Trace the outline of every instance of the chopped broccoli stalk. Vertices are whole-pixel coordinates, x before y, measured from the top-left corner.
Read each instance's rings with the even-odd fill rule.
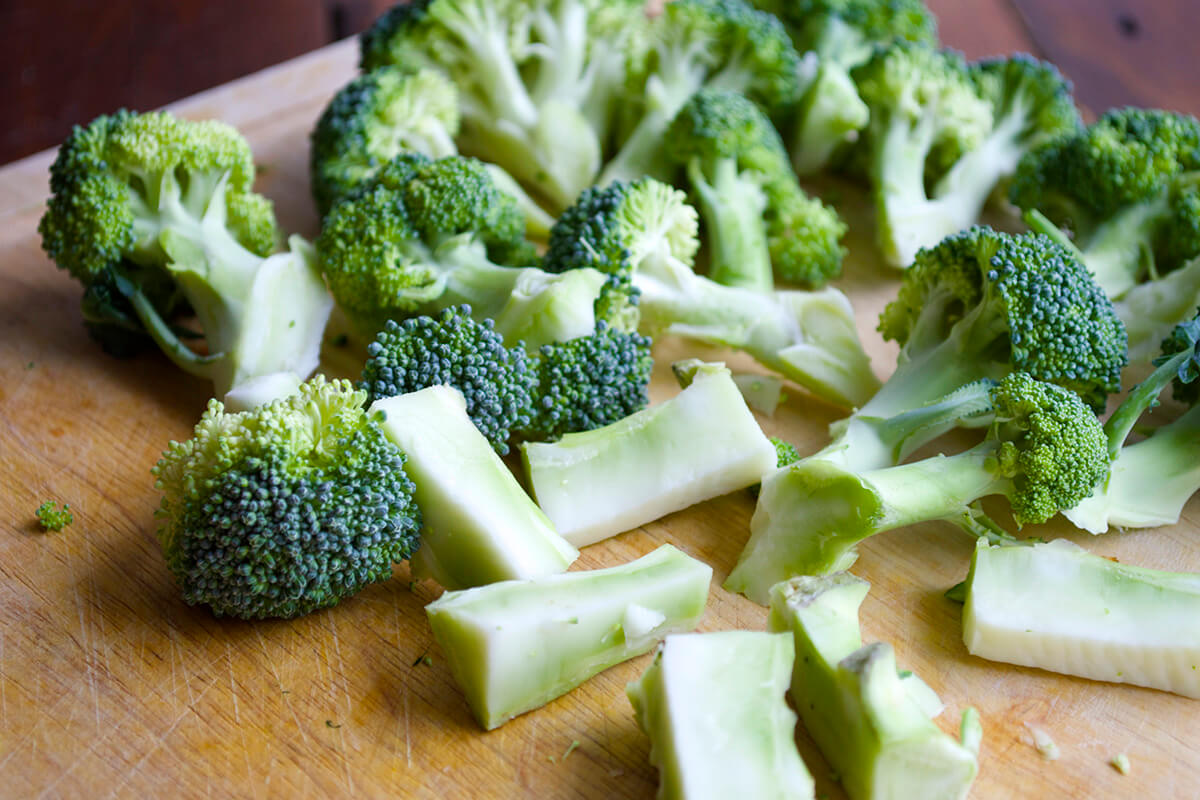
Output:
[[[786,705],[785,694],[791,679],[794,651],[790,635],[750,631],[725,631],[667,636],[649,669],[625,688],[639,725],[651,740],[650,762],[658,767],[660,778],[658,798],[699,800],[741,796],[773,800],[812,800],[815,785],[795,746],[796,714]]]
[[[1131,770],[1131,763],[1129,757],[1124,753],[1119,753],[1110,760],[1110,763],[1115,770],[1122,775],[1129,775]]]
[[[1200,253],[1200,120],[1185,114],[1152,109],[1125,108],[1111,110],[1085,129],[1047,142],[1022,159],[1009,191],[1012,202],[1029,213],[1026,220],[1036,229],[1066,237],[1059,227],[1069,230],[1084,262],[1110,297],[1120,298],[1138,284],[1158,281]]]
[[[851,800],[899,797],[927,800],[963,800],[977,772],[978,733],[964,712],[964,727],[969,733],[961,744],[940,730],[927,713],[927,704],[915,700],[914,685],[899,676],[892,646],[882,642],[862,645],[857,611],[870,585],[846,572],[819,578],[796,578],[771,588],[768,630],[792,632],[796,653],[791,689],[792,700],[808,730],[839,778]]]
[[[673,119],[694,94],[704,88],[741,93],[770,112],[796,100],[799,86],[795,77],[800,61],[785,30],[774,16],[757,10],[742,0],[684,0],[666,4],[661,15],[651,22],[648,32],[648,67],[638,94],[644,98],[642,114],[594,183],[602,188],[614,182],[634,181],[646,176],[661,180],[671,179],[670,139],[666,134]]]
[[[70,505],[65,503],[60,506],[53,501],[46,501],[36,509],[35,515],[42,530],[58,532],[75,521],[70,509]]]
[[[776,376],[753,374],[734,374],[733,379],[747,404],[752,410],[771,417],[779,406],[786,398],[784,393],[782,380]]]
[[[762,432],[723,364],[702,366],[689,386],[676,396],[602,428],[568,435],[551,444],[528,443],[522,446],[523,459],[534,497],[563,537],[577,547],[583,547],[713,497],[753,485],[776,464],[776,449]]]
[[[1174,327],[1190,318],[1200,304],[1200,256],[1156,280],[1135,285],[1113,303],[1116,312],[1126,328],[1129,344],[1128,351],[1130,363],[1147,363],[1157,356],[1160,344],[1171,332]]]
[[[898,466],[855,473],[823,459],[806,459],[765,477],[751,524],[751,538],[724,586],[765,605],[771,585],[795,575],[821,575],[848,568],[857,557],[856,544],[874,534],[934,519],[955,522],[972,536],[982,534],[971,505],[986,495],[1006,496],[1017,524],[1042,522],[1088,496],[1109,467],[1105,439],[1100,422],[1075,394],[1054,385],[1037,382],[1024,373],[1012,373],[991,390],[994,421],[984,442],[955,456],[942,455]]]
[[[707,599],[712,569],[666,544],[644,557],[616,567],[570,573],[520,581],[506,581],[463,591],[450,591],[425,608],[433,631],[475,717],[484,728],[492,730],[518,715],[537,708],[566,693],[603,670],[650,650],[668,634],[691,630],[700,621]]]
[[[1200,613],[1200,575],[1168,572],[1127,565],[1089,553],[1064,539],[1027,547],[989,546],[981,540],[974,554],[966,583],[967,593],[963,613],[963,638],[968,651],[983,658],[1105,681],[1136,684],[1200,699],[1200,638],[1196,637],[1194,621]]]
[[[435,386],[415,392],[375,401],[368,412],[381,418],[378,424],[386,436],[409,456],[403,468],[416,486],[415,499],[423,514],[420,548],[410,561],[415,575],[432,578],[447,589],[458,590],[500,581],[536,578],[565,571],[579,553],[556,532],[552,524],[528,496],[468,416],[463,395],[451,387]]]
[[[792,291],[767,293],[723,286],[694,273],[691,261],[698,247],[696,211],[686,204],[683,193],[649,178],[633,184],[618,183],[584,192],[556,223],[543,264],[547,271],[564,272],[580,268],[597,268],[612,275],[615,282],[638,292],[642,330],[648,334],[669,333],[744,350],[769,368],[793,380],[823,398],[844,405],[860,405],[879,387],[857,334],[852,309],[844,294],[832,288],[812,292]]]
[[[248,143],[232,127],[215,121],[193,122],[178,119],[166,112],[137,113],[121,111],[76,128],[61,147],[51,171],[51,198],[39,228],[47,254],[85,287],[84,310],[89,332],[112,352],[134,351],[139,339],[153,341],[180,369],[212,381],[218,396],[255,377],[287,372],[304,379],[317,365],[324,327],[332,306],[310,246],[298,237],[291,238],[289,252],[273,255],[278,231],[270,201],[250,191],[255,171]],[[189,308],[199,321],[207,351],[199,353],[182,340],[193,337],[171,323]]]
[[[794,115],[794,131],[790,145],[793,168],[798,175],[807,176],[818,173],[833,160],[838,149],[857,139],[859,132],[866,127],[870,117],[870,111],[859,95],[856,86],[845,68],[823,63],[818,68],[815,77],[802,98]]]
[[[212,399],[189,441],[172,442],[152,471],[163,495],[158,536],[167,565],[190,605],[207,604],[216,615],[249,619],[290,618],[333,605],[373,582],[390,579],[393,565],[407,559],[416,547],[421,514],[413,500],[414,486],[404,472],[405,454],[385,437],[362,409],[365,393],[354,391],[348,381],[327,382],[319,375],[299,387],[296,394],[241,413],[227,413],[220,402]]]

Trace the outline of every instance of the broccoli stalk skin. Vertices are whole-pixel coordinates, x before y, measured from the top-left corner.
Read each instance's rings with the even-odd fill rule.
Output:
[[[345,381],[327,382],[319,375],[299,387],[298,393],[242,413],[227,413],[220,402],[212,399],[189,441],[172,442],[152,471],[163,495],[158,536],[167,565],[190,605],[205,604],[217,615],[250,619],[294,617],[333,605],[371,583],[390,579],[393,565],[407,559],[415,549],[421,516],[413,500],[414,486],[404,472],[405,454],[385,438],[361,407],[366,397]]]
[[[1007,497],[1017,524],[1042,522],[1087,497],[1109,467],[1103,430],[1098,420],[1076,394],[1051,384],[1040,383],[1023,373],[1011,373],[992,390],[994,421],[984,442],[955,456],[939,456],[898,466],[855,472],[821,459],[807,459],[768,475],[763,481],[751,528],[751,538],[724,586],[765,605],[771,585],[795,575],[822,575],[848,568],[856,558],[855,544],[874,534],[921,522],[939,520],[955,522],[972,534],[980,531],[972,504],[989,494]]]
[[[289,252],[271,255],[278,234],[270,202],[250,191],[254,167],[248,144],[234,129],[220,122],[184,122],[166,112],[138,113],[121,111],[76,129],[64,143],[51,170],[52,196],[40,225],[44,250],[85,287],[84,308],[90,329],[101,341],[128,344],[135,326],[181,369],[212,381],[217,394],[224,395],[239,384],[264,376],[290,374],[292,386],[316,368],[324,326],[332,306],[308,244],[293,236]],[[188,337],[171,324],[171,317],[188,306],[200,321],[208,352],[198,352],[183,340]]]

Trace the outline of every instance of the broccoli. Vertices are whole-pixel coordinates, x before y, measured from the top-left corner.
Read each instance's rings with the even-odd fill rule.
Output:
[[[423,514],[422,544],[410,562],[414,576],[431,577],[447,589],[458,590],[500,581],[533,578],[564,572],[578,556],[578,551],[556,533],[551,523],[531,499],[467,415],[464,395],[450,386],[435,386],[373,402],[369,410],[386,436],[408,455],[402,467],[415,485],[415,499]]]
[[[901,347],[896,369],[876,395],[849,417],[832,425],[833,442],[815,456],[856,472],[895,465],[912,452],[956,425],[987,424],[989,384],[1016,370],[1075,391],[1097,411],[1103,410],[1107,394],[1117,390],[1125,360],[1125,333],[1108,300],[1079,263],[1043,235],[1012,236],[980,226],[951,236],[933,248],[920,251],[913,266],[905,272],[896,299],[883,310],[879,327],[885,338],[899,342]]]
[[[1157,356],[1161,341],[1170,335],[1176,325],[1188,319],[1200,302],[1200,255],[1178,268],[1156,279],[1136,285],[1113,303],[1115,311],[1126,327],[1129,343],[1129,358],[1132,363],[1149,363]]]
[[[1200,575],[1141,568],[1089,553],[1067,540],[1062,539],[1022,547],[977,545],[966,582],[966,599],[963,611],[963,641],[970,653],[979,657],[1099,680],[1145,686],[1200,699],[1200,644],[1194,623],[1200,613]]]
[[[851,800],[871,800],[875,798],[920,798],[924,800],[963,800],[976,776],[981,729],[975,709],[964,710],[960,743],[943,732],[930,718],[929,688],[915,676],[903,677],[898,672],[892,645],[879,641],[864,646],[857,616],[870,585],[846,572],[823,577],[798,577],[771,588],[768,630],[790,632],[794,638],[796,656],[790,688],[793,704]],[[933,715],[941,711],[934,694]]]
[[[753,485],[776,464],[776,449],[761,431],[723,364],[700,365],[691,384],[675,397],[606,426],[565,436],[553,444],[523,444],[522,455],[532,494],[562,535],[576,547],[583,547],[702,501]]]
[[[370,182],[331,210],[315,243],[321,268],[339,305],[361,332],[372,337],[390,319],[435,313],[447,307],[468,304],[477,318],[493,319],[506,340],[522,339],[528,348],[593,333],[595,308],[607,278],[595,270],[574,276],[552,275],[530,266],[538,260],[532,245],[524,239],[521,215],[514,199],[498,190],[482,162],[458,156],[431,161],[413,153],[394,158]]]
[[[771,585],[794,575],[821,575],[847,568],[856,558],[855,544],[870,536],[896,528],[932,520],[954,521],[970,533],[980,534],[984,526],[971,504],[991,494],[1007,498],[1017,524],[1040,523],[1088,496],[1110,467],[1101,423],[1076,394],[1055,385],[1039,382],[1024,373],[1010,373],[992,389],[993,422],[984,441],[965,452],[949,457],[942,455],[907,464],[857,472],[820,459],[805,459],[765,477],[751,525],[751,538],[724,586],[765,605]],[[989,531],[989,538],[1003,538]]]
[[[597,673],[646,652],[669,634],[693,629],[705,610],[712,568],[665,544],[649,554],[620,566],[519,581],[506,581],[464,591],[449,591],[426,607],[431,628],[449,663],[452,673],[480,725],[490,730],[527,711],[533,710],[572,690]]]
[[[1113,526],[1128,528],[1152,527],[1176,523],[1188,499],[1200,489],[1200,460],[1197,456],[1200,441],[1200,384],[1200,312],[1190,320],[1177,326],[1162,344],[1162,355],[1154,362],[1157,366],[1153,373],[1132,389],[1105,424],[1109,453],[1113,461],[1110,472],[1090,497],[1062,513],[1076,526],[1096,534],[1103,533]],[[1173,385],[1175,397],[1189,407],[1171,421],[1157,428],[1145,440],[1126,445],[1128,437],[1143,414],[1156,405],[1160,394],[1169,385]]]
[[[598,268],[638,294],[642,330],[651,335],[665,332],[744,350],[764,364],[826,399],[844,405],[859,405],[879,387],[855,329],[852,309],[843,293],[830,288],[815,292],[792,291],[765,293],[722,285],[695,274],[690,264],[698,246],[696,211],[686,204],[683,193],[650,178],[632,184],[616,183],[604,188],[588,189],[556,222],[542,266],[548,271],[566,273],[582,268]]]
[[[839,275],[845,251],[839,243],[847,228],[835,211],[803,193],[789,166],[786,152],[769,118],[752,102],[738,93],[704,89],[694,95],[680,111],[668,131],[672,158],[683,164],[704,225],[708,256],[708,276],[718,283],[763,291],[772,290],[775,274],[786,281],[814,288]]]
[[[617,103],[629,79],[629,55],[644,32],[645,14],[638,0],[502,0],[420,0],[395,6],[361,35],[362,67],[367,70],[391,64],[409,68],[438,70],[459,87],[462,128],[457,140],[460,151],[496,163],[544,198],[554,211],[568,205],[580,191],[591,184],[599,170],[615,123]]]
[[[362,408],[366,396],[347,381],[328,382],[320,375],[300,386],[297,394],[242,413],[227,413],[219,401],[211,400],[189,441],[172,442],[152,471],[162,496],[158,537],[168,566],[189,605],[207,604],[216,615],[249,619],[294,617],[334,605],[371,583],[391,578],[393,564],[406,560],[416,547],[421,516],[413,498],[415,488],[404,472],[405,454],[387,439]]]
[[[292,375],[292,387],[316,368],[324,326],[332,307],[309,244],[293,236],[289,252],[271,255],[278,234],[270,201],[250,191],[255,171],[248,143],[230,126],[214,121],[182,121],[166,112],[138,113],[122,110],[75,129],[60,148],[51,170],[51,197],[39,227],[45,252],[85,287],[84,314],[93,335],[117,351],[129,352],[139,333],[148,337],[181,369],[212,381],[218,396],[251,379],[279,374]],[[181,341],[188,336],[171,326],[171,319],[188,308],[198,318],[208,352],[201,354]]]
[[[794,649],[790,636],[756,631],[726,631],[700,634],[668,635],[652,663],[639,679],[625,687],[639,726],[650,738],[650,761],[660,769],[660,798],[727,798],[741,795],[766,800],[813,800],[814,782],[795,745],[796,713],[789,708],[784,696],[791,677]]]
[[[640,114],[595,183],[602,188],[615,181],[628,182],[647,176],[666,181],[671,179],[670,139],[665,134],[677,113],[694,94],[704,88],[741,93],[771,112],[793,101],[798,94],[797,71],[800,61],[785,30],[775,16],[756,10],[743,0],[678,0],[666,4],[661,15],[650,22],[644,71],[634,71],[637,77],[628,90],[642,106]]]
[[[35,515],[42,530],[58,532],[75,521],[70,509],[69,504],[63,503],[60,508],[57,503],[48,500],[36,509]]]
[[[791,131],[788,141],[794,167],[798,174],[807,175],[818,172],[835,159],[838,151],[853,142],[868,122],[869,114],[850,75],[851,70],[869,60],[877,46],[884,46],[898,40],[937,46],[936,20],[921,0],[802,0],[795,2],[780,0],[756,0],[755,5],[778,16],[792,37],[798,52],[802,54],[801,78],[807,82],[799,101],[787,116]]]
[[[373,178],[390,160],[408,151],[433,159],[459,154],[454,140],[460,125],[457,89],[442,73],[431,69],[409,71],[387,65],[357,77],[335,95],[319,119],[311,135],[310,168],[312,191],[319,212],[323,217],[339,201]],[[515,198],[525,218],[527,236],[545,239],[554,220],[498,165],[484,164],[498,189]]]
[[[1081,258],[1110,297],[1120,298],[1138,284],[1167,275],[1200,252],[1200,120],[1187,115],[1159,110],[1127,108],[1110,110],[1093,124],[1073,135],[1049,141],[1023,159],[1011,185],[1010,200],[1028,212],[1025,219],[1036,230],[1068,240],[1060,225],[1070,231]]]
[[[887,262],[906,268],[919,250],[975,223],[988,197],[1000,182],[1012,175],[1023,155],[1039,144],[1076,130],[1081,124],[1067,83],[1054,66],[1022,55],[967,65],[957,53],[912,44],[897,44],[880,51],[853,74],[871,114],[865,145],[870,155],[870,172],[878,215],[878,242]]]

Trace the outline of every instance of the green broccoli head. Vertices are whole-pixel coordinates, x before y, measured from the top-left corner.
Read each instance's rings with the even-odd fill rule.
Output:
[[[982,96],[992,104],[994,116],[999,126],[1009,119],[1014,129],[1008,136],[1020,146],[1020,155],[1044,143],[1079,132],[1082,122],[1073,98],[1071,84],[1054,65],[1025,54],[1011,56],[981,60],[970,65],[971,74]],[[1010,172],[1018,166],[1015,162],[1009,168]]]
[[[1015,521],[1022,524],[1044,522],[1061,510],[1072,507],[1091,494],[1095,486],[1108,474],[1109,462],[1106,436],[1096,416],[1075,393],[1061,387],[1036,380],[1025,373],[1017,372],[1003,378],[992,390],[995,420],[989,437],[997,443],[992,468],[996,474],[1012,481],[1014,488],[1008,495]]]
[[[298,394],[242,413],[227,413],[220,402],[212,400],[189,441],[172,443],[152,471],[163,495],[158,536],[167,563],[188,604],[207,604],[215,614],[249,619],[294,617],[336,604],[371,583],[391,578],[392,565],[408,558],[417,548],[421,514],[412,499],[414,488],[403,469],[405,455],[384,437],[362,408],[367,393],[354,390],[348,381],[327,382],[319,376],[301,386]]]
[[[1107,395],[1119,388],[1120,371],[1126,362],[1126,333],[1111,304],[1082,265],[1071,254],[1043,235],[1012,236],[982,226],[949,237],[933,248],[920,251],[904,278],[896,299],[882,311],[879,329],[885,338],[899,342],[906,365],[897,370],[917,376],[910,381],[914,387],[934,387],[934,398],[968,382],[988,377],[998,379],[1012,371],[1025,372],[1039,380],[1057,384],[1076,392],[1091,406],[1102,410]]]
[[[414,151],[430,158],[439,158],[457,154],[454,138],[459,130],[459,114],[456,88],[444,75],[429,68],[412,72],[396,67],[382,67],[357,77],[339,91],[324,110],[311,135],[310,170],[313,195],[322,217],[340,199],[371,178],[390,160],[406,151]]]
[[[1172,382],[1174,399],[1193,407],[1200,398],[1200,347],[1200,308],[1196,315],[1175,327],[1170,335],[1161,344],[1161,355],[1154,360],[1154,366],[1160,366],[1170,363],[1175,368]]]
[[[450,385],[462,392],[470,419],[499,454],[507,453],[509,440],[514,432],[528,427],[531,422],[532,394],[537,382],[533,366],[522,347],[507,348],[490,320],[477,321],[471,318],[469,306],[447,308],[436,316],[415,317],[399,322],[390,320],[370,345],[359,388],[368,393],[368,403],[438,385]]]
[[[803,192],[789,176],[767,184],[767,194],[769,201],[765,214],[771,263],[778,277],[786,282],[806,288],[818,288],[841,275],[843,259],[847,251],[841,244],[848,228],[834,208]]]
[[[847,66],[854,66],[857,53],[875,43],[886,44],[897,39],[937,46],[936,19],[921,0],[801,0],[794,2],[779,0],[761,0],[755,4],[777,15],[790,30],[799,52],[816,51],[823,58],[831,58]],[[846,42],[847,35],[832,28],[831,19],[853,31],[854,39]]]
[[[58,532],[75,521],[69,505],[64,502],[61,506],[53,501],[48,500],[40,505],[36,510],[35,515],[42,530]]]
[[[365,72],[393,64],[401,64],[409,54],[404,51],[403,45],[424,19],[433,0],[414,0],[395,4],[360,34],[360,66]]]

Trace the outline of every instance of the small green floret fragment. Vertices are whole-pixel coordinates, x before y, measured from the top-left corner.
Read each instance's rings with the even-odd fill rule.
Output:
[[[73,516],[69,510],[69,505],[64,503],[60,509],[54,501],[46,501],[37,509],[35,513],[41,527],[45,531],[60,531],[65,527],[73,523]]]
[[[1119,753],[1110,760],[1110,765],[1119,773],[1124,776],[1130,774],[1131,768],[1131,761],[1125,753]]]

